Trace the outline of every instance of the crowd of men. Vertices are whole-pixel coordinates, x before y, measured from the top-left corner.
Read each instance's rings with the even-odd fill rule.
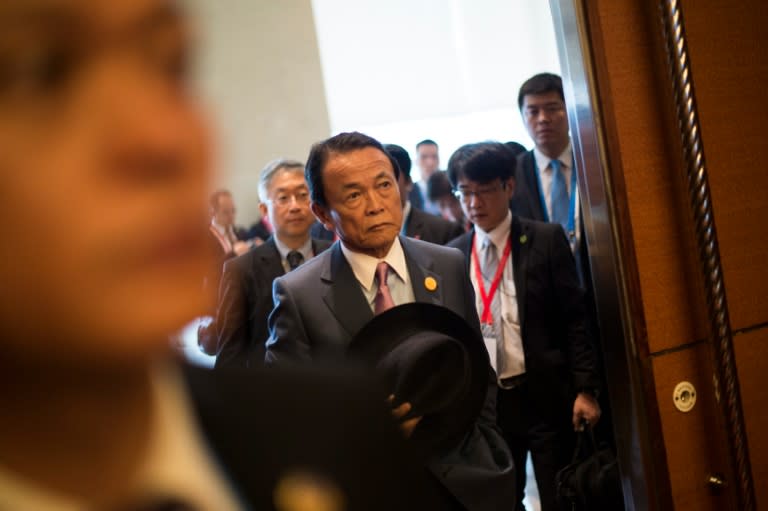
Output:
[[[352,335],[372,318],[377,289],[381,286],[376,265],[386,262],[386,281],[395,305],[434,299],[420,294],[419,282],[426,274],[440,276],[441,305],[455,309],[481,330],[495,376],[488,394],[488,408],[496,412],[481,419],[497,426],[515,468],[516,509],[523,509],[526,455],[531,454],[543,509],[555,509],[555,473],[567,464],[573,451],[574,432],[584,419],[593,426],[600,418],[598,361],[584,285],[583,250],[578,194],[561,78],[544,72],[526,81],[518,92],[522,120],[536,146],[530,151],[515,143],[482,142],[463,145],[451,156],[445,171],[439,169],[438,143],[428,138],[415,146],[422,178],[416,185],[411,178],[412,163],[407,150],[397,144],[383,144],[361,133],[343,133],[313,146],[307,165],[291,160],[272,161],[262,172],[259,186],[260,210],[273,229],[261,246],[224,263],[215,322],[218,334],[216,367],[235,366],[254,368],[287,361],[305,363],[320,359],[341,359]],[[447,264],[457,256],[438,248],[438,244],[459,249],[465,258],[460,270]],[[448,288],[460,272],[467,278],[472,291]],[[322,252],[317,262],[299,272],[288,274]],[[471,314],[458,300],[474,295]],[[222,257],[236,256],[222,243]]]
[[[525,458],[530,451],[543,511],[557,510],[555,473],[569,462],[577,430],[600,420],[598,354],[590,314],[588,265],[561,79],[545,72],[528,79],[518,92],[521,117],[536,146],[530,151],[493,141],[460,146],[440,171],[437,143],[425,139],[416,148],[420,179],[413,183],[408,151],[357,132],[337,134],[310,147],[306,162],[278,159],[260,171],[259,190],[261,220],[246,235],[235,228],[233,195],[221,189],[210,196],[210,229],[201,229],[210,174],[208,126],[186,81],[191,34],[185,16],[173,1],[108,2],[11,0],[0,8],[0,180],[6,218],[2,262],[0,395],[0,509],[29,510],[449,509],[477,511],[524,508]],[[208,313],[216,318],[201,335],[201,347],[217,356],[215,371],[183,366],[173,359],[168,335],[191,318]],[[349,347],[365,345],[370,325],[392,337],[407,329],[374,364],[395,368],[397,390],[384,400],[380,381],[349,361]],[[441,363],[468,381],[445,381]],[[40,256],[40,233],[56,253]]]

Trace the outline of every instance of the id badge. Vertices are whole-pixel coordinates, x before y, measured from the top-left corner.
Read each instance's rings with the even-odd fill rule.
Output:
[[[492,324],[481,323],[481,330],[487,352],[489,356],[491,366],[498,375],[497,364],[497,334],[495,326]]]

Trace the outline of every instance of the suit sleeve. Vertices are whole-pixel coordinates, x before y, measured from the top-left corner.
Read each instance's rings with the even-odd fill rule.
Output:
[[[597,359],[593,341],[590,337],[588,332],[586,306],[584,292],[580,285],[574,258],[562,227],[558,226],[553,232],[550,245],[552,270],[556,296],[561,315],[567,326],[567,343],[566,350],[573,384],[576,391],[584,389],[599,389],[599,379],[597,375]]]
[[[249,321],[247,293],[246,288],[248,280],[237,264],[238,260],[234,260],[225,264],[220,285],[216,321],[218,332],[218,354],[215,367],[246,367],[249,350]]]
[[[269,331],[269,338],[266,344],[267,349],[265,359],[265,365],[275,365],[287,363],[297,363],[311,361],[311,350],[305,327],[289,285],[281,278],[274,280],[273,289],[273,299],[275,307],[269,317],[268,323]]]

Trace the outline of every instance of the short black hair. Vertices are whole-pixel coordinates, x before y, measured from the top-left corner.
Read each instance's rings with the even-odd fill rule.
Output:
[[[463,145],[451,155],[448,165],[448,177],[453,187],[457,188],[459,179],[464,178],[483,184],[499,179],[503,181],[515,177],[516,158],[510,149],[504,144],[497,142],[483,142]]]
[[[432,202],[436,202],[440,199],[449,196],[453,197],[453,187],[451,184],[446,172],[440,171],[435,172],[428,178],[426,186],[426,192],[428,200]]]
[[[518,106],[522,111],[524,99],[526,95],[534,95],[543,94],[551,92],[557,92],[561,100],[565,103],[562,81],[560,76],[550,73],[540,73],[530,78],[523,83],[519,91],[518,98]]]
[[[410,174],[412,166],[412,161],[407,151],[401,146],[394,144],[384,144],[385,151],[396,160],[401,171],[409,183],[411,180]]]
[[[416,149],[418,150],[421,146],[426,145],[431,145],[437,147],[438,147],[438,145],[434,140],[430,139],[424,139],[416,144]]]
[[[357,132],[344,132],[314,144],[310,151],[305,169],[305,178],[309,187],[311,200],[322,207],[327,205],[323,184],[322,175],[330,154],[335,153],[343,154],[370,147],[380,150],[389,160],[393,168],[395,179],[399,178],[400,169],[396,160],[387,152],[379,141],[367,135]]]
[[[514,141],[507,141],[509,142],[505,142],[505,144],[514,154],[516,156],[527,151],[526,147],[519,143]]]

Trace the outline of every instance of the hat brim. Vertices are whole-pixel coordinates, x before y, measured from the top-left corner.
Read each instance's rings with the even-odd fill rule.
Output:
[[[469,377],[466,390],[457,401],[439,412],[423,417],[410,439],[430,450],[451,447],[463,438],[480,415],[488,388],[490,364],[488,355],[481,334],[470,326],[463,318],[445,307],[426,303],[410,303],[395,307],[376,316],[355,335],[348,348],[348,357],[373,367],[388,353],[415,334],[431,330],[457,340],[467,353]]]

